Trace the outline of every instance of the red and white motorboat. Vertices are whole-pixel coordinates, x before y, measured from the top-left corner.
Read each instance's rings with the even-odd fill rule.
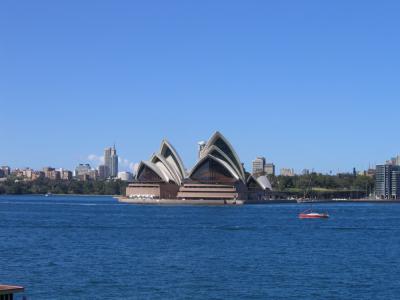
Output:
[[[325,219],[329,218],[329,215],[326,213],[320,213],[314,212],[311,210],[307,210],[299,214],[299,218],[302,219]]]

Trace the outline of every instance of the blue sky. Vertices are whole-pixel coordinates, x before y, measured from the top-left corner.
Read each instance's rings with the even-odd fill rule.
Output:
[[[47,165],[72,168],[79,162],[87,162],[90,154],[101,155],[104,147],[116,143],[120,155],[133,163],[147,158],[158,148],[162,138],[167,137],[182,156],[188,168],[196,161],[197,141],[206,139],[218,129],[230,140],[248,168],[256,155],[264,155],[278,167],[309,168],[325,172],[367,168],[369,164],[380,163],[400,152],[399,128],[400,96],[400,1],[223,1],[5,1],[0,3],[0,163],[18,167],[28,166],[38,168]]]

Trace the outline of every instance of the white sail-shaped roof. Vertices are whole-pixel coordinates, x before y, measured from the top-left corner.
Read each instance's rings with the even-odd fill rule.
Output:
[[[264,175],[256,177],[257,176],[251,175],[250,175],[247,181],[248,185],[252,179],[253,180],[258,184],[261,189],[266,190],[272,190],[272,186],[268,178]]]
[[[167,140],[163,140],[160,149],[160,153],[159,151],[160,156],[164,157],[168,164],[173,168],[175,173],[179,175],[181,181],[182,179],[186,177],[186,174],[184,166],[182,160],[175,149],[174,148]]]
[[[174,181],[175,183],[180,185],[182,183],[182,179],[180,176],[179,172],[171,166],[171,165],[164,157],[159,154],[154,154],[151,159],[150,161],[160,168],[159,169],[163,171],[170,179],[170,181]]]
[[[207,155],[213,146],[218,148],[229,158],[229,162],[233,165],[234,165],[236,170],[238,170],[240,177],[244,182],[245,180],[245,175],[243,167],[239,158],[237,154],[234,149],[230,143],[221,133],[217,131],[212,136],[208,141],[205,147],[204,153],[201,155]]]
[[[212,145],[210,148],[206,149],[205,153],[208,154],[210,154],[225,161],[234,169],[236,173],[243,182],[245,183],[245,179],[242,175],[241,170],[237,168],[236,164],[230,159],[228,155],[215,145]]]
[[[164,173],[160,170],[158,166],[153,163],[149,161],[141,161],[138,168],[136,176],[136,180],[137,179],[140,177],[141,173],[145,167],[146,167],[153,171],[161,180],[165,182],[169,182],[170,178]]]

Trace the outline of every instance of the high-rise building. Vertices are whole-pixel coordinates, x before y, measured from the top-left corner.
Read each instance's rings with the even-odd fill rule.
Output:
[[[389,164],[383,165],[376,165],[376,176],[375,193],[378,198],[383,199],[396,199],[400,198],[400,166]]]
[[[104,159],[105,159],[106,173],[106,177],[113,177],[113,178],[118,176],[118,156],[114,145],[112,148],[106,148],[105,151]]]
[[[275,165],[272,163],[267,163],[266,158],[264,157],[257,157],[252,163],[252,174],[263,175],[275,175]]]
[[[100,165],[98,168],[98,173],[99,179],[103,180],[107,178],[109,173],[108,167],[105,165]]]
[[[108,178],[110,175],[110,168],[109,168],[111,164],[111,149],[113,148],[106,148],[104,151],[104,156],[105,174],[105,178]]]
[[[91,168],[90,164],[79,164],[75,169],[75,176],[77,177],[85,175],[89,175]]]
[[[392,170],[392,165],[386,164],[384,165],[377,165],[376,168],[376,175],[375,192],[377,197],[382,198],[389,198],[391,182],[390,178],[390,174]]]
[[[252,163],[252,174],[260,174],[264,173],[264,169],[266,161],[265,157],[257,157]]]
[[[272,163],[266,163],[264,167],[264,174],[269,175],[274,175],[275,177],[275,165]]]

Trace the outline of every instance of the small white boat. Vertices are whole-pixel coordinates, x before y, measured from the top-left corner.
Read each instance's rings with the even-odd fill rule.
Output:
[[[326,213],[322,213],[314,212],[310,209],[311,210],[307,210],[299,214],[299,218],[302,219],[325,219],[329,218],[329,215]]]

